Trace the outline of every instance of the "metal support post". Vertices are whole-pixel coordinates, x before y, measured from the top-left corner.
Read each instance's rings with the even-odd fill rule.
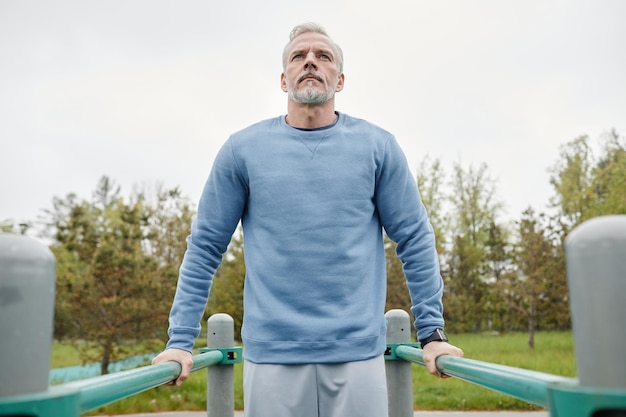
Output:
[[[389,417],[413,417],[414,413],[413,406],[412,367],[411,362],[400,360],[389,360],[385,361],[388,395],[388,403]],[[399,309],[395,309],[388,311],[385,315],[387,322],[387,344],[401,344],[410,343],[411,327],[410,318],[407,312]]]
[[[0,234],[0,336],[0,398],[21,395],[45,392],[48,388],[48,381],[52,341],[55,288],[55,259],[48,247],[33,238],[21,235]]]
[[[626,344],[626,333],[624,325],[626,318],[626,216],[605,216],[592,219],[582,224],[571,232],[566,241],[566,260],[572,319],[576,350],[577,369],[581,386],[626,389],[626,362],[624,358],[624,348]]]
[[[234,365],[230,363],[208,367],[207,392],[207,405],[208,417],[234,417]],[[232,348],[234,344],[234,320],[227,314],[219,313],[211,316],[207,322],[207,348],[211,349]]]
[[[565,241],[567,273],[579,384],[573,387],[554,385],[550,389],[551,417],[572,417],[626,417],[626,362],[623,357],[626,340],[624,325],[626,318],[626,303],[624,297],[626,293],[626,215],[598,217],[584,222],[571,232]]]

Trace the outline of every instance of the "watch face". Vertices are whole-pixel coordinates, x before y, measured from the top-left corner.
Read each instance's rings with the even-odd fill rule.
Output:
[[[448,341],[447,335],[445,333],[442,329],[437,329],[435,332],[439,338],[434,340]]]

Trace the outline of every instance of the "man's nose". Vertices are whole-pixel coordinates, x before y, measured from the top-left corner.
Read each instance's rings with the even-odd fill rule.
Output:
[[[312,53],[308,53],[305,60],[305,69],[307,69],[311,67],[314,69],[317,69],[317,66],[315,60],[315,55]]]

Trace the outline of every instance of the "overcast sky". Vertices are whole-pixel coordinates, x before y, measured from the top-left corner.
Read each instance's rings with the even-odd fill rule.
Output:
[[[529,205],[542,212],[552,194],[547,169],[557,161],[559,146],[581,135],[588,135],[594,144],[611,128],[626,135],[626,0],[428,0],[215,1],[132,1],[54,1],[0,0],[0,220],[29,221],[52,207],[52,199],[72,192],[89,199],[101,175],[110,176],[129,194],[134,185],[161,183],[167,187],[177,186],[196,203],[216,152],[231,133],[262,119],[286,113],[286,96],[280,89],[281,53],[293,25],[310,20],[322,24],[345,52],[346,86],[337,97],[337,110],[372,121],[395,134],[415,172],[423,157],[439,158],[449,172],[455,162],[467,167],[485,163],[507,210],[504,215],[515,218]]]

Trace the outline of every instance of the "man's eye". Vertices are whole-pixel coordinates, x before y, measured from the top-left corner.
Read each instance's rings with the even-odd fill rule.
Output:
[[[330,60],[330,56],[326,54],[322,54],[318,57],[320,57],[320,59],[326,60]]]
[[[296,54],[292,57],[292,61],[295,60],[300,59],[304,56],[301,54]]]

